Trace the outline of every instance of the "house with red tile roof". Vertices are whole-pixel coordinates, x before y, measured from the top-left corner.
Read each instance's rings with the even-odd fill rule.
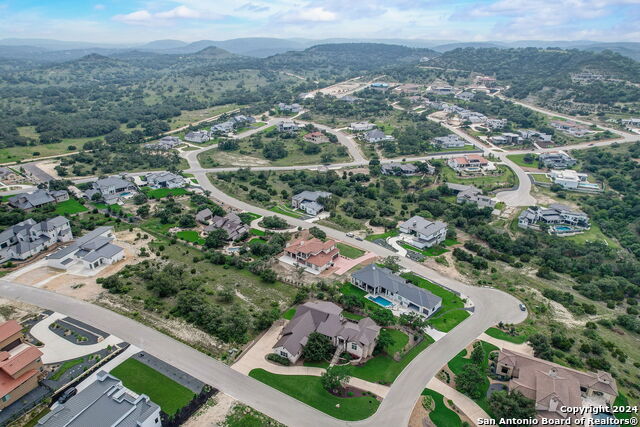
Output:
[[[313,274],[318,274],[333,266],[335,260],[339,255],[339,251],[334,240],[323,241],[317,238],[307,239],[303,237],[293,242],[286,247],[283,256],[279,259],[288,264],[303,267],[309,272]]]
[[[458,172],[465,172],[480,171],[491,168],[492,164],[485,158],[480,155],[476,154],[465,154],[458,157],[451,158],[448,162],[448,165],[453,169]]]
[[[0,325],[0,410],[4,409],[37,387],[42,371],[42,352],[37,348],[23,341],[22,328],[18,322],[11,320]]]
[[[303,137],[305,141],[310,142],[315,144],[319,144],[329,142],[329,141],[328,137],[321,132],[317,131],[315,131],[304,135],[304,137]]]

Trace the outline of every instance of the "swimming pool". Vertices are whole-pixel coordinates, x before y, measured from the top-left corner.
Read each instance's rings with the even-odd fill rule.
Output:
[[[594,413],[593,418],[599,420],[597,425],[601,426],[602,427],[613,427],[617,425],[613,421],[616,418],[614,416],[608,413],[601,412],[596,414],[595,415]],[[611,423],[605,424],[600,424],[604,421],[601,420],[612,420],[612,421]]]
[[[377,296],[373,297],[374,296],[368,296],[367,298],[379,305],[385,308],[387,308],[394,305],[393,304],[393,303],[385,298],[381,296]]]
[[[579,187],[583,188],[596,189],[600,189],[600,185],[596,183],[579,183],[578,186]]]
[[[574,230],[570,227],[566,226],[557,226],[553,228],[555,229],[553,230],[558,231],[564,232],[568,231],[570,231]]]

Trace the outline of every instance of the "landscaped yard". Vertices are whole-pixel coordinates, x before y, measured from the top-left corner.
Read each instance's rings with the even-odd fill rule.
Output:
[[[444,402],[444,396],[433,390],[427,388],[423,390],[422,395],[425,396],[430,396],[434,402],[434,409],[429,413],[429,417],[436,427],[457,427],[461,426],[461,421],[458,415],[452,410],[447,407]]]
[[[153,199],[161,199],[170,196],[179,196],[187,194],[189,192],[183,188],[175,188],[171,189],[167,188],[161,188],[159,189],[150,189],[145,191],[146,196]]]
[[[294,317],[296,312],[296,308],[294,307],[293,307],[284,312],[282,316],[285,319],[290,320]]]
[[[490,191],[502,188],[512,188],[516,183],[516,177],[511,169],[504,165],[498,165],[497,168],[500,173],[496,175],[488,175],[472,177],[467,177],[459,176],[453,169],[446,167],[442,169],[442,177],[444,181],[460,184],[472,185],[484,190]]]
[[[367,292],[361,289],[350,283],[346,283],[340,287],[340,292],[344,295],[354,295],[360,297],[364,304],[365,308],[375,310],[380,309],[380,306],[372,301],[366,298]]]
[[[295,218],[302,218],[303,214],[295,211],[293,209],[283,206],[279,205],[271,208],[269,210],[274,212],[288,216]]]
[[[398,241],[398,245],[406,249],[419,253],[423,255],[432,257],[441,255],[446,252],[448,252],[448,250],[439,246],[435,246],[430,248],[420,249],[411,245],[406,242],[402,241]]]
[[[365,254],[365,251],[343,243],[337,243],[336,245],[339,250],[340,255],[341,255],[347,258],[355,259]]]
[[[368,381],[386,384],[392,383],[408,364],[422,351],[435,341],[426,334],[424,340],[409,350],[398,362],[385,354],[379,355],[371,359],[361,366],[354,366],[352,370],[352,376]]]
[[[534,168],[538,168],[538,163],[537,158],[539,157],[535,154],[530,154],[527,153],[523,154],[517,154],[507,155],[506,157],[513,162],[519,166],[523,167]],[[533,158],[532,162],[528,163],[524,160],[526,155]]]
[[[204,244],[204,240],[197,231],[191,230],[184,230],[176,233],[176,237],[180,239],[184,240],[188,242],[200,244]]]
[[[280,375],[271,373],[261,369],[254,369],[248,375],[325,413],[339,419],[352,421],[365,419],[374,414],[380,403],[375,397],[362,397],[342,398],[332,395],[322,387],[320,377],[296,375]]]
[[[449,368],[456,376],[461,372],[463,367],[468,364],[473,363],[470,359],[465,357],[468,351],[464,349],[453,358],[448,363]],[[489,386],[489,379],[485,377],[482,392],[482,398],[478,399],[473,400],[488,413],[490,412],[486,396]],[[488,361],[489,353],[500,349],[494,345],[480,340],[485,353],[485,357],[482,366],[483,372],[488,371]]]
[[[169,415],[173,415],[181,408],[187,405],[194,396],[193,392],[180,384],[165,376],[143,363],[131,358],[125,361],[113,369],[110,373],[121,380],[126,387],[139,394],[146,394],[154,402],[160,406],[163,411]]]
[[[265,231],[252,228],[249,230],[249,234],[255,236],[265,236],[266,234],[266,232]]]
[[[531,177],[533,177],[534,181],[543,183],[547,183],[551,184],[552,183],[551,179],[545,174],[541,173],[539,174],[530,174]]]
[[[65,373],[70,369],[75,366],[81,364],[84,360],[83,356],[79,358],[75,359],[66,361],[58,368],[50,378],[51,380],[56,381],[60,379],[64,373]]]
[[[58,215],[74,214],[87,211],[88,209],[77,200],[75,199],[70,199],[56,204],[55,207],[54,213]]]
[[[456,294],[426,279],[411,273],[407,273],[400,275],[417,286],[429,291],[442,299],[442,306],[429,320],[429,324],[433,327],[443,332],[448,332],[470,315],[464,308],[464,301]]]
[[[365,240],[370,241],[374,241],[380,239],[386,239],[390,237],[394,237],[400,234],[398,230],[391,230],[384,233],[378,234],[374,234],[368,235],[365,239]]]
[[[620,247],[618,243],[614,240],[604,235],[600,228],[596,223],[592,223],[590,229],[583,232],[583,233],[572,236],[564,237],[567,239],[573,240],[579,243],[583,243],[599,241],[604,242],[608,245],[614,248],[619,249]]]
[[[521,344],[527,341],[528,337],[525,335],[511,335],[505,332],[500,329],[492,327],[485,331],[486,334],[494,338],[506,341],[517,344]]]
[[[402,351],[407,344],[409,340],[408,335],[401,331],[396,329],[385,329],[386,333],[387,333],[392,337],[394,342],[392,346],[385,347],[384,351],[393,356],[396,352]]]

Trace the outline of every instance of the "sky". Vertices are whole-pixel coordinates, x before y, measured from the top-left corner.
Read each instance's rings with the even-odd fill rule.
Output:
[[[0,0],[0,38],[40,38],[107,43],[139,43],[162,39],[176,39],[188,42],[200,40],[223,40],[240,37],[265,37],[318,39],[339,37],[354,38],[393,38],[472,41],[557,40],[640,41],[640,0],[401,0],[98,0]]]

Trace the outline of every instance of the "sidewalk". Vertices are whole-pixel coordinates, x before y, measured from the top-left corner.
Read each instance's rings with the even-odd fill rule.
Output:
[[[427,388],[431,389],[443,395],[445,399],[452,400],[459,409],[477,425],[477,419],[490,419],[487,413],[471,399],[467,396],[461,393],[434,377],[427,383]]]
[[[477,338],[483,341],[490,343],[502,349],[505,348],[510,350],[528,355],[533,356],[533,350],[531,346],[527,343],[517,344],[491,337],[485,333],[483,333]]]

